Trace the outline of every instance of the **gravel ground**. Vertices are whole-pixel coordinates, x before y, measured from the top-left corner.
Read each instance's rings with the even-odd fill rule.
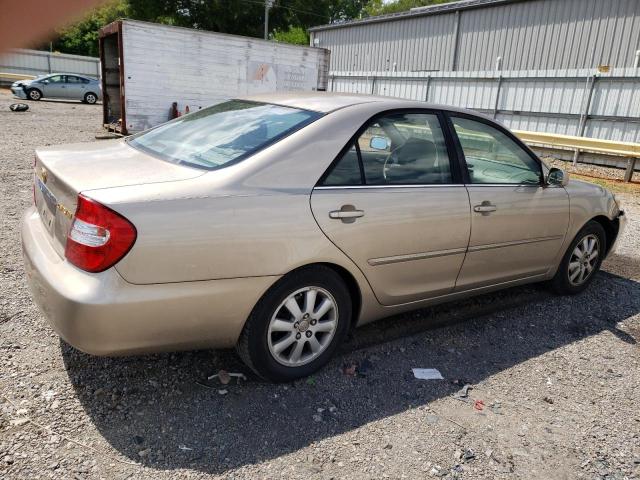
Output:
[[[554,297],[540,285],[514,289],[393,318],[359,329],[335,360],[314,377],[287,385],[261,383],[251,375],[245,383],[222,386],[206,377],[220,370],[247,372],[232,351],[205,351],[112,359],[89,357],[60,342],[31,301],[22,271],[19,238],[19,215],[31,202],[31,167],[35,146],[92,140],[100,122],[100,107],[58,102],[31,102],[29,113],[11,113],[7,107],[11,100],[5,91],[0,93],[0,252],[0,477],[10,479],[39,478],[81,479],[266,478],[376,478],[623,479],[640,477],[640,348],[640,199],[629,194],[625,198],[630,223],[618,253],[611,257],[586,293],[570,298]],[[439,368],[446,380],[416,381],[410,372],[413,367]],[[452,396],[465,384],[473,385],[466,399]]]

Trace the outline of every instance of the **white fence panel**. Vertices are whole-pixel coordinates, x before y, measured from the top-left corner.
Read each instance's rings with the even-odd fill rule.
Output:
[[[34,76],[51,73],[74,73],[87,75],[95,77],[100,77],[100,63],[98,58],[77,55],[53,53],[42,51],[23,49],[15,49],[6,54],[0,55],[0,72],[25,74]]]
[[[514,129],[593,137],[617,141],[640,142],[640,69],[623,68],[600,74],[589,69],[522,71],[461,72],[330,72],[329,90],[340,92],[363,93],[419,100],[477,110],[490,115]]]

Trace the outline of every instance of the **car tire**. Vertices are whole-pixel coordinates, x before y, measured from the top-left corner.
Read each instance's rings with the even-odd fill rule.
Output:
[[[577,234],[567,250],[557,271],[551,282],[551,288],[555,293],[563,295],[572,295],[580,293],[588,287],[599,269],[607,250],[606,234],[601,224],[595,221],[589,221]],[[593,257],[594,251],[597,256]]]
[[[39,89],[35,88],[31,88],[33,89],[28,89],[26,92],[27,98],[34,101],[39,101],[42,97],[42,93]]]
[[[330,268],[318,265],[298,269],[285,276],[270,288],[254,307],[244,327],[237,345],[237,352],[244,362],[260,377],[275,382],[286,382],[310,375],[326,364],[347,335],[351,324],[352,302],[348,288],[340,276]],[[294,301],[300,310],[296,314],[289,309]]]
[[[89,93],[86,93],[83,99],[84,102],[88,104],[94,104],[97,102],[98,98],[96,94],[92,92],[87,92]]]

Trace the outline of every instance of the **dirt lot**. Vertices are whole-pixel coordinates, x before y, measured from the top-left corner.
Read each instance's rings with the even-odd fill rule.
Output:
[[[19,238],[19,216],[31,202],[31,170],[35,146],[92,140],[100,121],[100,107],[58,102],[31,103],[28,113],[9,112],[10,97],[4,91],[0,95],[0,351],[0,477],[9,479],[46,478],[74,479],[209,478],[382,478],[619,479],[640,477],[640,222],[640,196],[624,196],[631,222],[618,253],[610,258],[588,291],[571,299],[553,296],[541,286],[520,288],[389,319],[359,330],[330,365],[313,378],[286,385],[263,384],[250,375],[247,382],[222,387],[206,377],[220,369],[246,371],[233,352],[207,351],[113,359],[89,357],[61,343],[31,301],[23,275]],[[410,372],[413,367],[439,368],[446,380],[415,380]],[[466,383],[473,386],[466,399],[452,396]],[[345,375],[343,367],[357,364],[357,375]]]

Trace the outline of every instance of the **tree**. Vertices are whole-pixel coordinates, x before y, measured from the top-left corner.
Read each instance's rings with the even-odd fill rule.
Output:
[[[290,27],[287,31],[276,30],[273,35],[273,39],[279,42],[301,45],[309,45],[309,37],[305,29],[301,27]]]
[[[89,13],[85,19],[59,32],[59,37],[52,43],[56,49],[62,52],[98,56],[98,30],[107,24],[119,18],[126,18],[206,30],[262,38],[264,31],[264,0],[112,0],[108,4]],[[315,0],[311,3],[307,0],[275,0],[270,10],[269,32],[273,38],[279,41],[302,44],[308,44],[307,29],[316,25],[340,22],[360,17],[371,0]]]
[[[369,16],[373,16],[407,11],[412,8],[450,2],[453,0],[393,0],[386,3],[381,0],[371,0],[363,9],[364,13]]]
[[[128,5],[126,0],[116,0],[108,3],[104,6],[93,11],[84,19],[77,23],[65,28],[58,32],[59,36],[52,42],[52,46],[55,50],[68,53],[92,56],[96,57],[99,55],[98,48],[98,30],[103,26],[119,18],[127,16],[127,9]]]

